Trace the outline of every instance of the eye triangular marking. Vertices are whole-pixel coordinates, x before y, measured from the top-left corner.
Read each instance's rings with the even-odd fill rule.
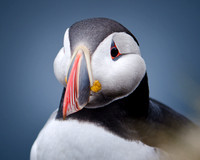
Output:
[[[111,45],[111,49],[114,47],[116,47],[115,43],[112,39]]]
[[[111,44],[111,48],[110,52],[112,60],[116,61],[117,60],[121,57],[121,54],[118,49],[114,41],[112,40]]]

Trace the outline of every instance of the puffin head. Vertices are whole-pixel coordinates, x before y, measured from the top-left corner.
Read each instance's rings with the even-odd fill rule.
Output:
[[[139,45],[134,35],[118,22],[105,18],[93,18],[80,21],[74,24],[66,30],[64,37],[64,43],[56,57],[54,63],[54,73],[59,82],[66,88],[65,90],[63,102],[63,118],[71,114],[80,110],[84,107],[89,108],[94,108],[103,107],[114,101],[125,97],[132,93],[138,86],[145,75],[146,71],[146,65],[140,53]]]

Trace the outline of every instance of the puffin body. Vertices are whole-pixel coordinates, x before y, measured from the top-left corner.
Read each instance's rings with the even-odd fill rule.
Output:
[[[194,126],[194,124],[186,118],[164,105],[149,97],[148,81],[145,62],[141,56],[138,42],[134,35],[123,26],[117,22],[106,18],[95,18],[80,21],[74,24],[66,31],[64,38],[64,45],[59,52],[54,61],[54,72],[57,79],[64,87],[58,110],[55,111],[39,134],[31,149],[30,160],[37,160],[52,159],[61,160],[90,160],[94,159],[101,160],[105,159],[112,160],[147,160],[172,159],[171,154],[167,146],[173,143],[179,143],[179,138],[186,126]]]

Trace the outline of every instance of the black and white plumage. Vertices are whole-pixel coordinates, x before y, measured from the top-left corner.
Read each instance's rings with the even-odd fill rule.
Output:
[[[39,160],[50,159],[62,160],[85,159],[90,160],[94,159],[125,160],[141,160],[172,159],[166,146],[177,141],[178,134],[183,134],[183,130],[185,126],[193,126],[192,122],[168,107],[150,98],[149,93],[148,82],[145,62],[141,56],[138,42],[131,32],[117,22],[104,18],[94,18],[78,22],[71,26],[66,32],[64,38],[64,46],[59,52],[54,62],[54,71],[58,80],[64,87],[59,109],[55,111],[39,134],[32,147],[31,154],[31,160]],[[91,89],[97,79],[101,88],[97,91]]]

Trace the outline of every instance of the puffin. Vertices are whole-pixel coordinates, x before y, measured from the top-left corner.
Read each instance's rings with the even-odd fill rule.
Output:
[[[30,160],[130,160],[150,160],[173,159],[176,154],[169,146],[172,144],[178,144],[183,145],[181,139],[186,130],[196,126],[193,122],[169,107],[149,97],[149,92],[147,72],[145,62],[141,55],[140,50],[139,43],[135,36],[125,27],[121,24],[113,20],[106,18],[90,18],[75,23],[65,31],[64,37],[63,46],[58,53],[54,61],[54,72],[57,79],[63,86],[63,91],[58,109],[54,111],[37,137],[31,148]]]

